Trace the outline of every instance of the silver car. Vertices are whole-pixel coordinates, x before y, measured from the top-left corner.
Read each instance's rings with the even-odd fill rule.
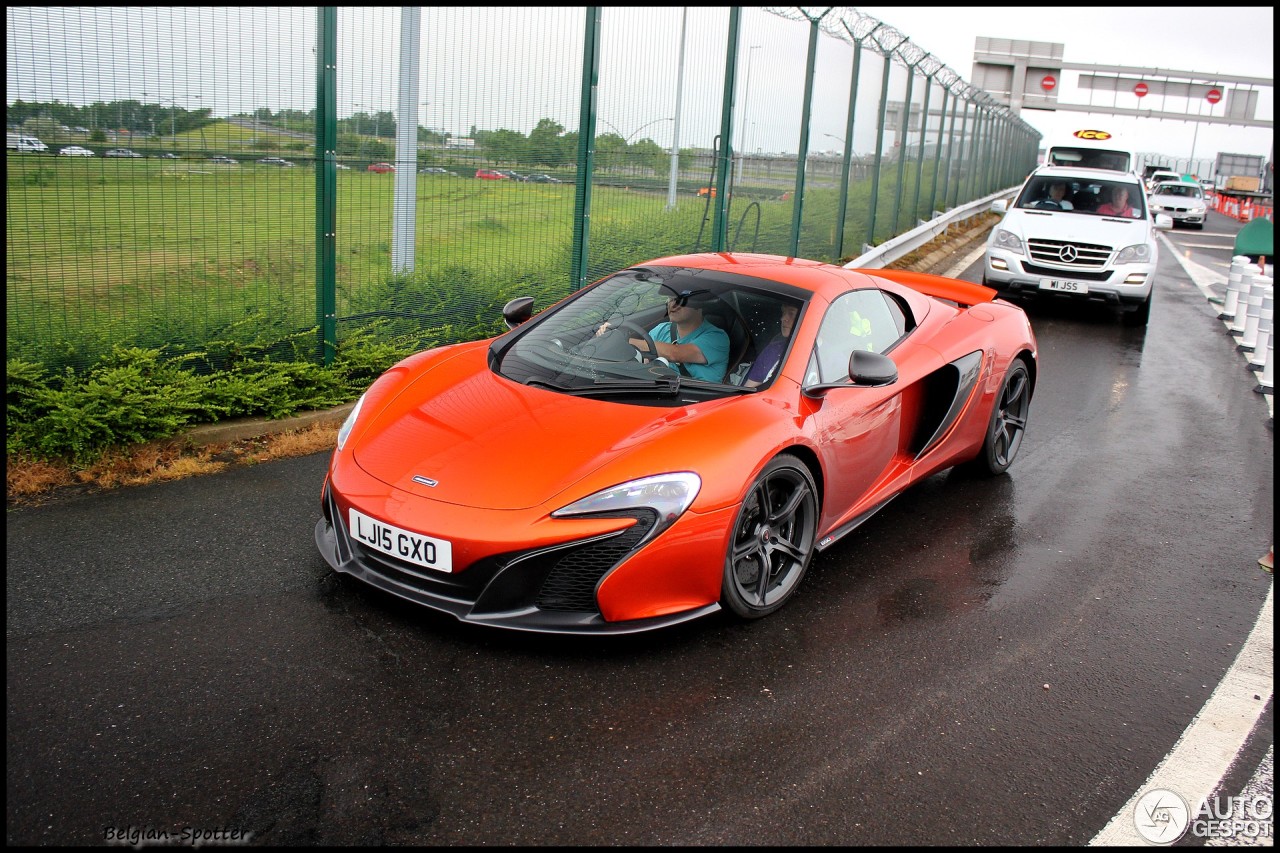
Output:
[[[1168,181],[1155,184],[1150,194],[1149,203],[1153,213],[1165,213],[1173,219],[1175,225],[1183,224],[1196,229],[1202,229],[1207,215],[1207,205],[1201,185],[1184,181]]]

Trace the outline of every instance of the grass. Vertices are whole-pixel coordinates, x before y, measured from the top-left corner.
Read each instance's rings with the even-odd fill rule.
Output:
[[[111,452],[90,467],[78,469],[68,463],[9,457],[6,471],[8,508],[35,506],[54,500],[114,489],[219,473],[234,466],[255,464],[330,450],[335,446],[338,422],[314,424],[303,429],[287,429],[260,437],[233,442],[194,446],[180,440],[166,439]],[[964,253],[975,240],[984,239],[985,226],[991,225],[992,216],[978,219],[978,227],[952,234],[946,234],[892,265],[896,268],[929,271],[924,265],[943,250],[954,256]]]

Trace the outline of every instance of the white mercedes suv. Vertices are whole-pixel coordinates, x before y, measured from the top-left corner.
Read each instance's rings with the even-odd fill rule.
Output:
[[[1039,167],[1029,175],[1011,206],[1004,200],[993,201],[992,210],[1005,215],[988,237],[984,260],[983,283],[1010,298],[1053,297],[1103,302],[1121,308],[1125,325],[1145,326],[1148,321],[1158,254],[1156,232],[1173,228],[1171,216],[1150,211],[1142,183],[1133,173],[1068,167]]]

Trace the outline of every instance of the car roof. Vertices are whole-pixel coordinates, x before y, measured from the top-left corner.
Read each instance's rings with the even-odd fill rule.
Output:
[[[705,253],[663,257],[635,265],[632,269],[648,267],[668,267],[736,274],[776,282],[820,295],[829,300],[851,289],[880,285],[869,277],[875,271],[848,268],[813,260],[757,253]]]

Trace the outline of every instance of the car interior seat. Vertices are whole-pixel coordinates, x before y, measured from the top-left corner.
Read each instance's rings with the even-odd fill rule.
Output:
[[[737,310],[721,299],[704,310],[704,319],[726,332],[730,341],[729,355],[726,372],[726,376],[732,376],[740,364],[752,357],[752,337],[745,321]]]

